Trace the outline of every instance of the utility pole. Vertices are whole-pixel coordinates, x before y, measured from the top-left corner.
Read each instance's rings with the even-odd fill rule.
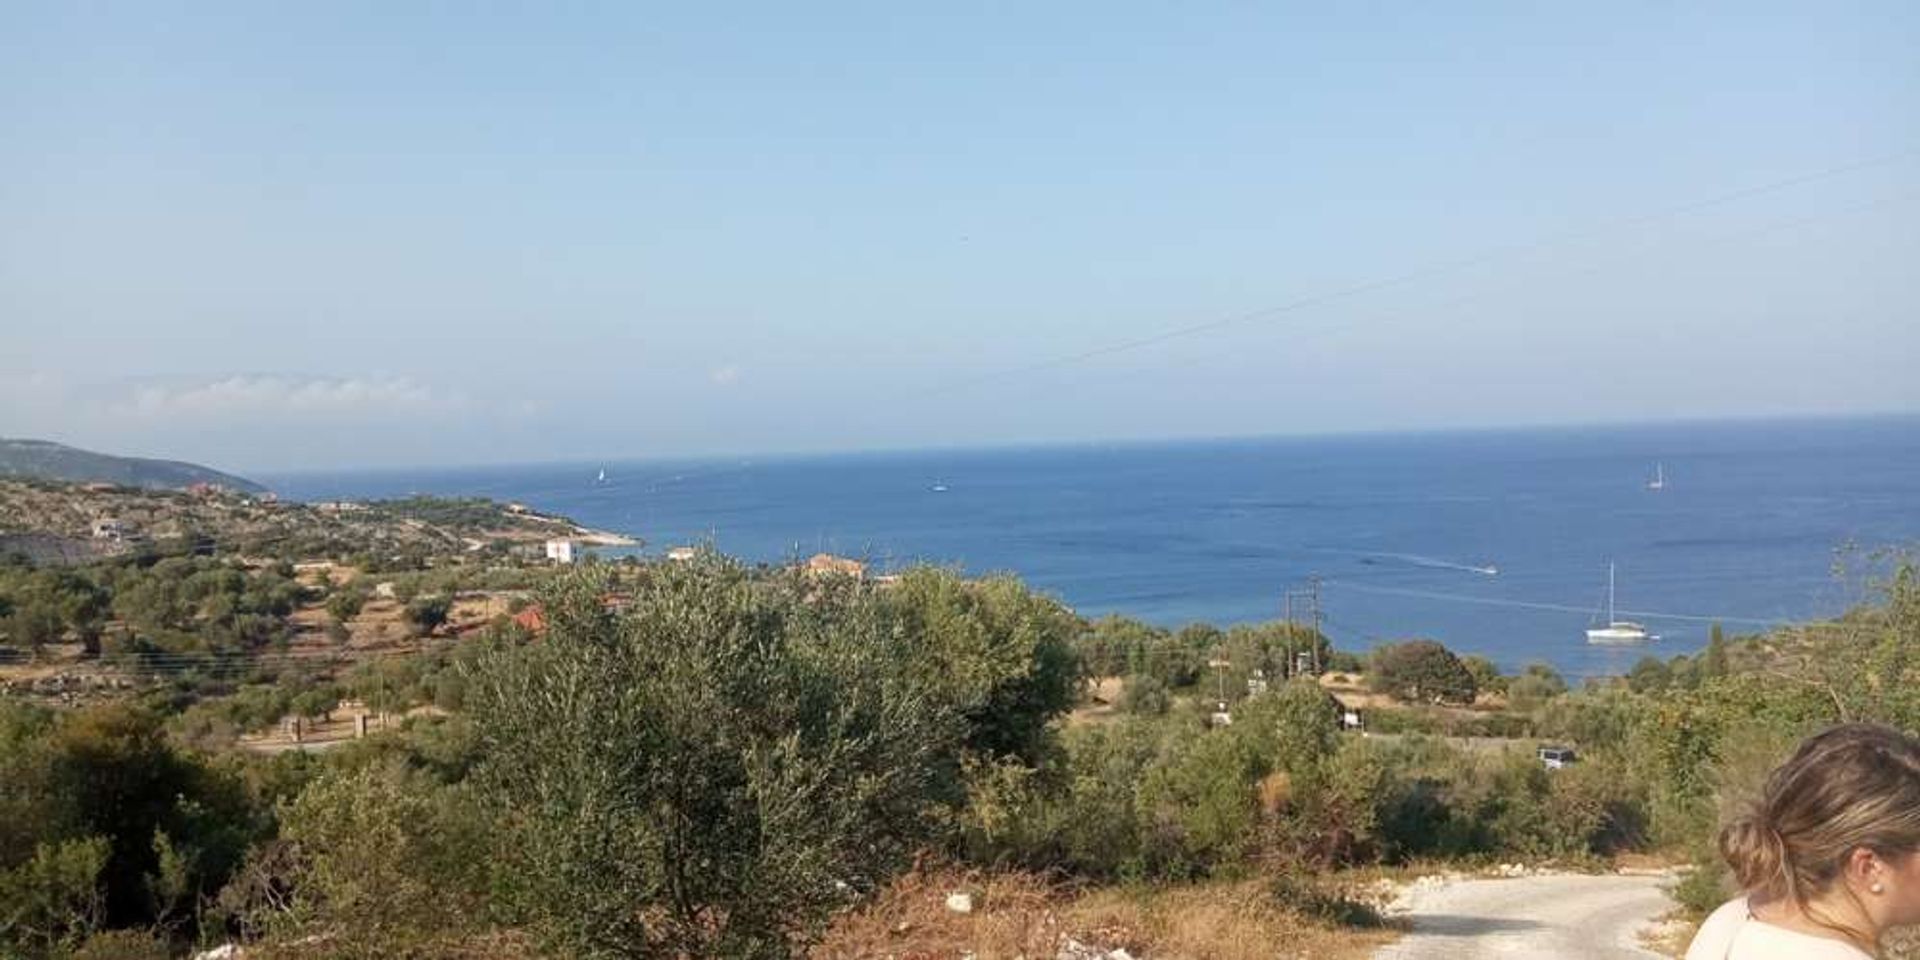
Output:
[[[1311,648],[1314,674],[1317,676],[1324,671],[1326,665],[1321,662],[1321,645],[1319,641],[1323,616],[1320,599],[1321,578],[1316,574],[1309,575],[1309,604],[1310,614],[1309,625],[1310,629],[1309,642]]]
[[[1283,593],[1283,617],[1285,640],[1285,660],[1283,661],[1281,675],[1283,679],[1290,679],[1294,676],[1296,669],[1295,634],[1293,611],[1294,592],[1290,589]]]
[[[1321,578],[1315,574],[1308,577],[1306,586],[1288,588],[1283,595],[1283,614],[1287,638],[1287,676],[1305,673],[1317,675],[1324,670],[1318,641],[1323,617],[1320,599]],[[1297,649],[1298,642],[1304,634],[1306,650]],[[1303,665],[1301,653],[1306,653]]]

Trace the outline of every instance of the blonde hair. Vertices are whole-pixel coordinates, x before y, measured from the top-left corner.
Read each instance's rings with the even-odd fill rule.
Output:
[[[1920,851],[1920,739],[1875,724],[1843,724],[1806,739],[1788,761],[1774,770],[1750,811],[1726,824],[1719,837],[1720,850],[1744,892],[1768,900],[1791,900],[1805,911],[1811,899],[1833,890],[1854,850],[1864,848],[1887,860],[1898,861]],[[1857,931],[1815,919],[1855,939],[1871,940]]]

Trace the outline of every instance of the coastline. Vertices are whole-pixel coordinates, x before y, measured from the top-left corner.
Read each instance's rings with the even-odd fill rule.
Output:
[[[567,517],[522,509],[514,510],[515,505],[509,504],[506,509],[521,518],[566,529],[569,538],[593,546],[624,547],[638,547],[644,545],[644,540],[634,536],[587,526]]]
[[[622,466],[608,485],[588,485],[574,466],[313,475],[283,485],[298,497],[486,496],[578,522],[520,522],[524,535],[627,537],[653,548],[704,543],[749,562],[779,563],[817,552],[869,558],[885,569],[921,562],[979,572],[1009,571],[1088,616],[1116,613],[1157,625],[1260,623],[1283,615],[1282,595],[1319,581],[1327,632],[1346,649],[1411,637],[1427,637],[1515,669],[1541,659],[1569,677],[1624,674],[1642,655],[1691,653],[1707,643],[1711,617],[1738,633],[1751,621],[1802,621],[1836,615],[1858,589],[1833,577],[1835,545],[1920,543],[1920,518],[1911,505],[1920,466],[1920,435],[1900,425],[1840,422],[1766,430],[1747,425],[1683,436],[1671,430],[1531,434],[1357,442],[1276,441],[1146,447],[757,460],[700,473],[678,465]],[[1608,563],[1619,564],[1619,605],[1663,639],[1650,647],[1616,650],[1589,645],[1584,631],[1603,609]],[[1661,463],[1668,483],[1656,494],[1644,484]],[[634,546],[591,547],[624,554]]]
[[[594,529],[575,525],[573,539],[592,546],[630,547],[644,546],[644,541],[638,538],[609,531]]]

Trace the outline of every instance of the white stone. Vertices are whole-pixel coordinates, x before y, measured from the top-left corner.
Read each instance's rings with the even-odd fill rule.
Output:
[[[1067,936],[1062,943],[1056,955],[1056,960],[1135,960],[1125,948],[1115,948],[1110,951],[1105,951]]]
[[[973,909],[973,900],[970,894],[963,892],[955,892],[948,895],[945,901],[946,908],[951,911],[959,913],[971,913]]]

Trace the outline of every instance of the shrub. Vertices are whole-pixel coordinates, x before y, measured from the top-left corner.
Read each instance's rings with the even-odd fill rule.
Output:
[[[1336,650],[1329,653],[1326,665],[1327,672],[1354,674],[1361,673],[1365,668],[1365,662],[1363,658],[1356,654],[1346,651],[1340,651]]]
[[[240,879],[222,893],[222,902],[242,929],[271,936],[323,935],[333,956],[368,958],[408,954],[427,944],[474,935],[483,924],[488,857],[486,821],[465,789],[442,786],[395,763],[325,775],[304,789],[284,811],[281,838],[255,851]]]
[[[1269,692],[1249,698],[1237,707],[1231,734],[1247,741],[1249,748],[1273,766],[1296,776],[1307,773],[1337,750],[1340,736],[1339,718],[1341,710],[1339,702],[1312,680],[1299,678]]]
[[[1628,682],[1631,690],[1636,693],[1659,693],[1665,691],[1673,681],[1672,670],[1669,664],[1656,657],[1649,655],[1637,661],[1628,674]]]
[[[162,850],[155,837],[162,833],[191,866],[190,895],[216,890],[262,827],[241,787],[218,768],[212,768],[167,744],[157,715],[125,706],[94,707],[63,718],[51,732],[51,789],[73,819],[66,836],[105,836],[110,843],[102,877],[107,922],[116,926],[150,921],[155,909],[147,878],[159,872]]]
[[[105,922],[107,914],[104,880],[111,849],[107,838],[96,837],[40,844],[26,862],[0,872],[0,946],[9,946],[34,955],[48,955],[60,947],[78,944]]]
[[[1267,880],[1269,895],[1290,909],[1311,920],[1334,926],[1369,928],[1378,928],[1385,923],[1379,911],[1356,893],[1349,884],[1296,863],[1283,866],[1270,873]]]
[[[1146,770],[1139,786],[1140,819],[1144,830],[1143,855],[1150,869],[1169,877],[1196,877],[1243,865],[1256,847],[1260,808],[1256,786],[1272,768],[1272,760],[1258,752],[1253,739],[1189,728],[1162,742],[1154,764]]]
[[[808,619],[806,630],[822,633],[870,628],[857,622],[864,617],[878,618],[893,635],[893,642],[908,646],[902,670],[932,694],[936,703],[953,706],[964,720],[965,750],[986,756],[1016,756],[1031,765],[1039,762],[1049,747],[1048,722],[1073,706],[1080,667],[1071,643],[1080,622],[1058,602],[1027,590],[1017,579],[1005,576],[969,581],[947,571],[923,567],[904,573],[899,582],[887,590],[836,599],[820,597],[818,586],[784,587],[788,594],[811,593],[815,599],[803,608],[820,616]]]
[[[1537,710],[1550,701],[1566,693],[1568,688],[1563,678],[1547,664],[1534,663],[1527,666],[1521,675],[1511,679],[1506,686],[1510,704],[1514,710],[1529,712]]]
[[[1163,631],[1139,621],[1115,615],[1109,615],[1089,622],[1075,638],[1075,646],[1086,676],[1095,678],[1139,673],[1147,658],[1142,654],[1165,635]]]
[[[1479,692],[1505,693],[1507,688],[1507,679],[1501,674],[1497,665],[1490,659],[1481,655],[1471,655],[1461,658],[1462,663],[1474,680]]]
[[[1322,869],[1375,859],[1381,850],[1380,800],[1389,793],[1394,774],[1379,753],[1368,742],[1355,739],[1340,743],[1335,751],[1316,758],[1297,772],[1288,773],[1285,783],[1263,783],[1263,798],[1269,818],[1267,859],[1289,863],[1304,863]]]
[[[1429,640],[1414,640],[1380,648],[1374,652],[1369,680],[1376,690],[1406,701],[1418,703],[1471,703],[1477,693],[1473,676],[1453,653],[1439,643]]]
[[[333,591],[326,601],[326,608],[334,623],[342,624],[360,614],[368,597],[363,590],[355,586],[346,586]]]
[[[137,930],[117,930],[93,935],[69,955],[69,960],[170,960],[172,954],[167,943],[149,932]]]
[[[1405,734],[1438,735],[1446,732],[1447,724],[1444,718],[1429,708],[1404,708],[1378,709],[1368,711],[1365,716],[1367,729],[1373,733],[1395,735]]]
[[[1693,865],[1670,890],[1671,897],[1685,910],[1696,918],[1703,918],[1725,903],[1734,891],[1727,867],[1716,852],[1706,852],[1695,858]]]
[[[447,621],[451,608],[451,599],[445,596],[437,594],[417,597],[407,602],[403,610],[404,618],[417,634],[424,635],[430,634]]]
[[[962,759],[1022,759],[1043,752],[1045,723],[1071,703],[1074,668],[1065,640],[1071,616],[1009,581],[966,584],[947,573],[915,572],[889,591],[791,578],[757,580],[735,564],[711,556],[655,571],[641,583],[626,614],[614,617],[599,605],[600,575],[588,570],[559,583],[543,599],[550,626],[542,644],[497,650],[477,666],[466,697],[487,720],[479,782],[501,809],[500,891],[509,910],[557,951],[577,956],[776,956],[817,934],[830,912],[883,883],[932,832],[929,803],[959,798]]]
[[[952,828],[958,853],[968,861],[998,868],[1013,866],[1050,867],[1067,855],[1060,842],[1064,823],[1060,820],[1068,805],[1050,801],[1058,785],[1048,783],[1046,773],[1016,761],[971,759],[963,763],[964,803],[952,811]]]
[[[1127,678],[1120,700],[1120,708],[1126,713],[1144,716],[1161,716],[1166,714],[1171,704],[1171,695],[1164,681],[1152,674],[1138,674]]]

